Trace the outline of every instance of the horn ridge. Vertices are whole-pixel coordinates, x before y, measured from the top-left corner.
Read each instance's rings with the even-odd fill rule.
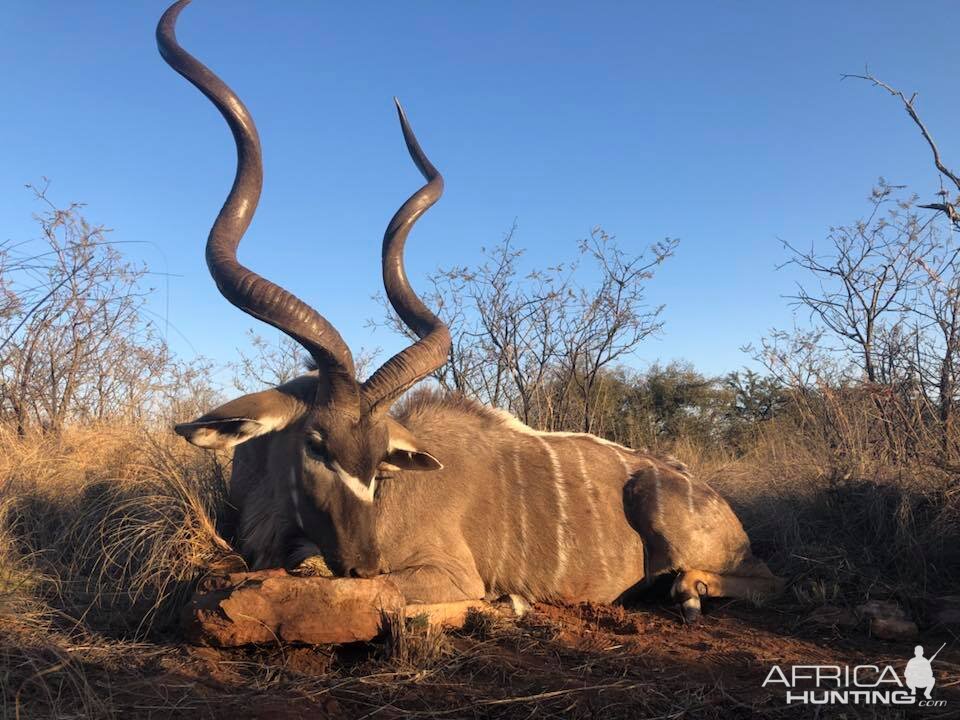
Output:
[[[232,187],[211,229],[206,246],[206,258],[209,271],[222,295],[231,303],[253,317],[275,327],[290,336],[307,350],[321,369],[337,378],[336,386],[341,388],[348,377],[353,383],[354,405],[358,400],[352,354],[339,333],[322,315],[293,294],[242,265],[237,259],[237,248],[256,211],[262,187],[263,178],[260,142],[252,116],[237,95],[214,73],[178,44],[175,29],[178,15],[191,0],[178,0],[165,11],[157,26],[156,35],[159,52],[167,64],[196,87],[215,105],[230,127],[237,148],[237,169]]]

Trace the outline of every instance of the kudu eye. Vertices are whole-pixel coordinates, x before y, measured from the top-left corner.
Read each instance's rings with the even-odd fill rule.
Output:
[[[317,459],[324,462],[328,461],[328,455],[326,443],[322,437],[316,434],[310,434],[305,437],[305,447],[308,453]]]

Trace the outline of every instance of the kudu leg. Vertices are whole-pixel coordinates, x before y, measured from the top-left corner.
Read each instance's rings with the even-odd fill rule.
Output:
[[[399,589],[408,603],[428,604],[469,600],[482,600],[485,595],[484,584],[477,570],[453,571],[434,565],[421,565],[396,572],[391,572],[387,576]]]
[[[778,594],[783,588],[783,580],[773,575],[763,565],[760,576],[737,575],[731,574],[725,575],[697,569],[680,571],[671,590],[671,596],[674,601],[680,603],[685,621],[689,623],[695,623],[701,616],[701,597],[724,597],[754,600],[760,597]]]
[[[307,539],[299,539],[292,543],[285,564],[286,569],[293,574],[302,576],[315,577],[334,577],[334,573],[330,569],[318,546]]]

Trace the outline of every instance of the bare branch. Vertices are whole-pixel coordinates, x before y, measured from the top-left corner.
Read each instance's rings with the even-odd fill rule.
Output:
[[[948,167],[943,162],[935,140],[917,111],[915,105],[917,94],[913,93],[908,99],[902,91],[875,77],[867,68],[864,74],[842,74],[842,79],[853,78],[867,81],[899,99],[908,115],[920,130],[923,137],[932,152],[934,163],[941,176],[949,179],[960,193],[960,176]],[[947,201],[948,194],[941,186],[941,202],[925,204],[918,207],[935,210],[944,214],[953,225],[960,228],[960,213],[956,207],[960,201],[960,196],[952,202]]]

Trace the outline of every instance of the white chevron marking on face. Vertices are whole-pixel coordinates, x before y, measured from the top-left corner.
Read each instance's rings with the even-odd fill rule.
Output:
[[[360,479],[348,473],[340,466],[338,462],[334,461],[331,466],[340,480],[357,498],[363,502],[370,503],[374,502],[374,496],[376,485],[376,477],[372,478],[368,484],[364,484]]]

